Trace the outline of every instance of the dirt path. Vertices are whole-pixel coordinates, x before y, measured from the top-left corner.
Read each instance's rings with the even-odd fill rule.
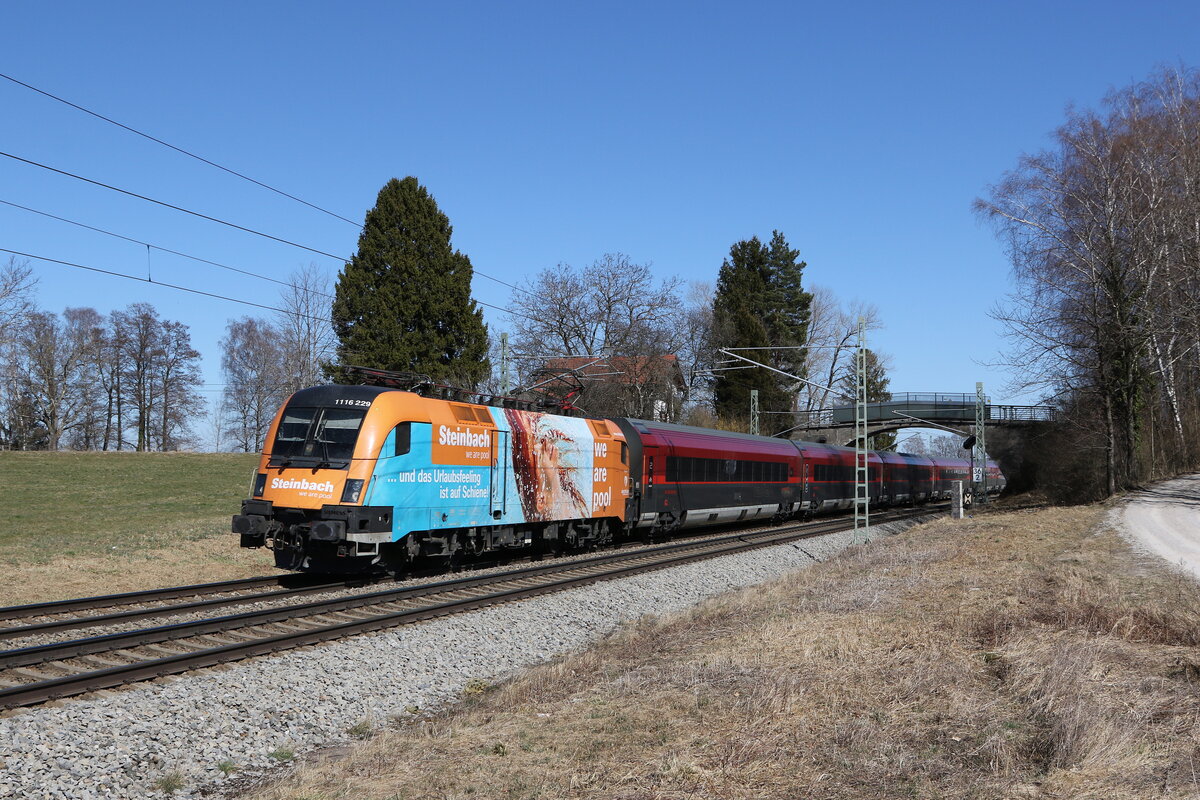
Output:
[[[1189,571],[1196,577],[1200,577],[1200,475],[1191,475],[1161,483],[1131,496],[1121,515],[1128,532],[1155,554]]]

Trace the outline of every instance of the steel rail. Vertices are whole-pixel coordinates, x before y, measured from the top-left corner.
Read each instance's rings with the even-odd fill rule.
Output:
[[[335,613],[365,606],[404,601],[466,589],[535,577],[551,572],[567,572],[624,560],[745,541],[748,536],[775,536],[788,533],[791,528],[744,533],[700,541],[678,542],[640,550],[614,553],[568,562],[559,561],[497,573],[453,579],[277,608],[265,609],[105,635],[0,651],[0,670],[28,666],[145,645],[177,640],[328,613]]]
[[[219,593],[238,591],[273,585],[286,586],[290,583],[302,583],[307,576],[287,575],[272,575],[192,585],[161,588],[106,595],[93,596],[5,607],[0,607],[0,620],[50,615],[94,608],[104,608]]]
[[[294,588],[164,606],[83,617],[75,617],[28,625],[0,628],[0,640],[22,638],[52,631],[68,629],[72,630],[164,616],[173,616],[194,611],[278,600],[341,589],[348,585],[347,580],[298,588]]]
[[[75,617],[39,623],[0,628],[0,641],[21,638],[55,631],[79,629],[164,616],[174,616],[199,610],[249,604],[335,590],[357,584],[366,585],[379,582],[379,576],[348,577],[340,581],[309,585],[315,580],[330,577],[291,574],[187,586],[182,586],[112,595],[88,597],[0,609],[0,620],[4,619],[4,611],[20,611],[22,617],[50,615],[75,609],[104,608],[106,604],[127,605],[173,598],[234,591],[264,584],[303,583],[301,587],[224,598],[81,617]],[[706,537],[701,541],[713,541],[719,537]],[[519,561],[530,557],[521,555]]]
[[[130,638],[117,648],[109,646],[119,638],[140,634],[163,637],[156,642],[177,638],[185,626],[190,627],[189,637],[232,628],[228,626],[207,631],[206,626],[225,624],[236,618],[260,617],[256,622],[239,622],[239,627],[328,614],[367,605],[389,603],[491,584],[516,583],[512,588],[398,611],[392,610],[360,619],[215,647],[0,689],[0,708],[19,707],[177,673],[404,624],[672,566],[832,533],[847,528],[844,519],[814,526],[803,525],[752,534],[739,534],[711,541],[678,543],[650,549],[607,555],[581,561],[551,564],[492,575],[454,580],[263,612],[258,612],[84,640],[0,653],[0,666],[12,668],[25,664],[45,663],[49,648],[76,648],[72,655],[50,656],[53,660],[135,646]],[[535,586],[520,586],[519,581],[555,573],[585,573],[551,580]],[[893,520],[930,514],[928,509],[891,514]],[[609,569],[594,571],[610,562],[628,562]]]

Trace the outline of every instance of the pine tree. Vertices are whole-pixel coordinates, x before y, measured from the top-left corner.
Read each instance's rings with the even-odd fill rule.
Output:
[[[772,345],[776,347],[802,347],[807,343],[808,327],[811,312],[812,294],[802,289],[802,275],[807,263],[799,260],[799,251],[790,248],[782,233],[775,230],[767,251],[768,277],[768,330]],[[772,365],[793,375],[805,377],[806,352],[802,349],[774,351]]]
[[[419,373],[472,388],[489,374],[487,329],[481,311],[470,297],[473,268],[467,256],[451,247],[452,226],[427,190],[412,176],[402,180],[392,179],[380,190],[375,207],[368,211],[356,254],[339,274],[332,310],[333,326],[339,340],[337,354],[340,364]],[[329,369],[334,380],[346,380],[338,368]]]
[[[892,400],[892,394],[889,389],[890,379],[887,375],[885,361],[870,349],[866,349],[865,387],[867,403],[884,402]],[[844,372],[838,386],[844,396],[850,398],[855,396],[857,381],[855,359],[851,359]],[[884,450],[894,449],[897,438],[896,432],[886,432],[871,436],[871,449]]]
[[[802,347],[806,342],[812,295],[801,288],[801,278],[805,263],[798,260],[798,252],[789,247],[782,233],[775,231],[768,246],[755,237],[734,243],[720,270],[714,302],[714,329],[718,345],[731,348],[766,347]],[[749,413],[749,390],[758,388],[760,410],[766,412],[784,412],[792,410],[794,380],[761,368],[731,370],[719,373],[714,389],[716,412],[722,418],[746,418]],[[793,375],[804,377],[804,350],[747,351],[742,354]],[[786,414],[772,413],[763,418],[759,427],[765,434],[780,431],[791,425]]]
[[[719,272],[714,302],[714,328],[719,346],[727,347],[765,347],[770,343],[765,317],[768,271],[767,251],[756,236],[733,245]],[[768,370],[755,367],[719,372],[714,389],[714,399],[718,418],[742,421],[749,419],[751,389],[758,389],[760,410],[772,409],[779,404],[778,383]],[[760,360],[767,351],[745,351],[746,356]],[[770,426],[760,426],[764,431]]]

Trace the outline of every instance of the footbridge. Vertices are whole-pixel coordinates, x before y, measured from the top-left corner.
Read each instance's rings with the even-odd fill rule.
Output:
[[[950,429],[969,435],[981,416],[985,427],[1021,427],[1055,421],[1057,411],[1053,406],[1037,405],[994,404],[984,398],[982,404],[977,394],[923,393],[896,393],[889,400],[867,403],[865,409],[868,436],[908,428],[930,427]],[[846,444],[854,445],[853,431],[856,423],[856,406],[852,404],[797,412],[793,434],[821,431],[834,435],[843,430],[849,430],[851,438]]]

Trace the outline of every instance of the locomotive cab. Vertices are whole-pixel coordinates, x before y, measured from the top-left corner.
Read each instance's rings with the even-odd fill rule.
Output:
[[[381,545],[391,540],[391,508],[362,505],[378,449],[372,427],[365,424],[376,398],[387,390],[375,387],[349,386],[321,386],[296,392],[282,408],[269,431],[250,499],[243,501],[241,514],[233,516],[232,530],[240,534],[242,547],[271,547],[280,569],[308,568],[313,560],[357,571],[366,562],[378,560]]]

